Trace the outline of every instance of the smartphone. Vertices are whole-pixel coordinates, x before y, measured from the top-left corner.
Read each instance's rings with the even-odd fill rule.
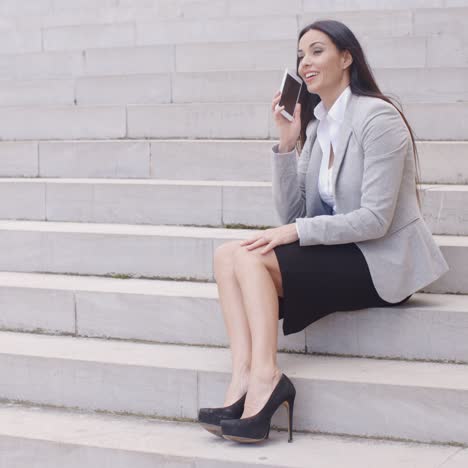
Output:
[[[293,121],[294,110],[299,98],[303,83],[302,79],[294,72],[286,68],[282,81],[280,89],[281,93],[281,97],[279,102],[274,109],[277,109],[282,106],[286,106],[280,113],[290,121]]]

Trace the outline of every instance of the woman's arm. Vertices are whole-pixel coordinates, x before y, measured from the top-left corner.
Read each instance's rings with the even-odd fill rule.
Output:
[[[368,120],[364,122],[362,133],[362,144],[364,155],[364,164],[361,191],[361,207],[348,213],[342,214],[316,216],[312,218],[302,217],[296,219],[299,236],[299,242],[301,246],[320,244],[338,244],[363,241],[378,238],[384,236],[388,230],[393,218],[402,178],[405,159],[411,140],[409,132],[399,112],[392,105],[384,105],[378,112],[371,115]]]
[[[271,159],[272,175],[272,193],[274,204],[282,224],[287,224],[294,223],[295,219],[306,215],[306,204],[305,181],[311,150],[311,139],[306,137],[306,141],[298,157],[296,148],[287,153],[278,153],[278,143],[272,147]]]

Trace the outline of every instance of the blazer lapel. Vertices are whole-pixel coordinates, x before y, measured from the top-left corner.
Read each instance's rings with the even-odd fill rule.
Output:
[[[351,93],[347,105],[344,118],[341,124],[337,142],[337,146],[334,150],[334,157],[332,175],[332,181],[333,193],[335,193],[337,176],[338,176],[348,145],[353,129],[351,122],[358,96]]]
[[[344,118],[341,124],[337,143],[337,147],[334,152],[334,157],[332,175],[332,183],[333,191],[336,199],[336,182],[348,145],[351,136],[353,132],[352,119],[359,96],[351,93],[347,105]],[[313,139],[311,159],[309,162],[309,170],[314,174],[313,183],[315,196],[314,205],[318,204],[324,208],[330,208],[321,199],[318,190],[318,182],[322,153],[317,137],[317,132],[319,120],[314,120],[311,126],[308,137]],[[337,212],[339,212],[339,201],[335,200],[337,207]]]

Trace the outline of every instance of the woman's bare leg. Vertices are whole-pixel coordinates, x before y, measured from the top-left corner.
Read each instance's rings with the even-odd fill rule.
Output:
[[[278,296],[282,296],[282,288],[278,283],[280,276],[278,263],[275,252],[271,250],[265,254],[260,254],[261,248],[250,250],[243,248],[235,251],[234,270],[239,283],[252,340],[252,355],[248,391],[242,418],[251,416],[259,412],[264,406],[281,377],[282,373],[277,364],[277,357],[278,319],[279,309]]]
[[[225,396],[224,406],[228,406],[238,400],[247,390],[249,380],[251,357],[251,335],[244,307],[241,291],[234,270],[234,252],[241,247],[238,241],[224,243],[217,248],[214,255],[214,274],[217,285],[220,304],[223,314],[226,330],[229,337],[232,363],[232,379]]]

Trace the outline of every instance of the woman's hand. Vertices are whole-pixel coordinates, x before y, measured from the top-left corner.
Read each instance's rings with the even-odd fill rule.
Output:
[[[267,229],[256,234],[256,235],[249,239],[241,241],[240,244],[242,246],[246,245],[247,250],[252,250],[263,245],[268,244],[260,253],[265,254],[276,246],[291,243],[297,241],[299,238],[297,232],[295,223],[293,223],[274,228]]]
[[[279,131],[280,142],[286,145],[294,147],[299,137],[301,128],[301,104],[297,103],[294,110],[293,120],[292,122],[287,119],[281,114],[281,110],[284,110],[284,106],[275,109],[281,98],[281,92],[278,90],[273,99],[271,108],[273,113],[274,121]]]

